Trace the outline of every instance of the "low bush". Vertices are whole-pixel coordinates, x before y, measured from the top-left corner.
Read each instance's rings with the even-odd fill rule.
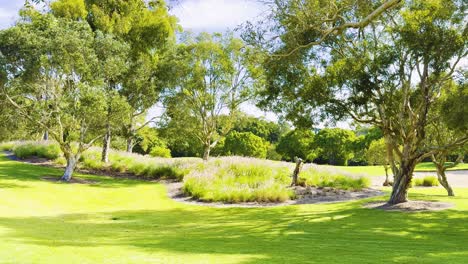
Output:
[[[427,187],[438,186],[439,184],[439,183],[436,177],[432,176],[427,176],[423,178],[414,178],[414,186],[422,186]]]
[[[294,193],[287,187],[290,180],[290,170],[287,166],[277,167],[268,166],[265,162],[253,159],[234,157],[236,158],[221,158],[217,160],[211,161],[204,165],[201,170],[194,170],[185,177],[183,189],[185,193],[197,199],[204,201],[219,201],[228,203],[249,202],[282,202],[294,198]]]
[[[23,142],[16,144],[13,148],[13,152],[18,158],[23,159],[33,157],[45,158],[51,160],[57,159],[61,155],[61,151],[58,145],[48,142]]]
[[[182,164],[174,159],[154,158],[137,154],[133,154],[120,151],[111,150],[109,157],[109,163],[105,163],[101,162],[101,156],[100,149],[96,148],[92,148],[83,154],[80,167],[89,169],[106,170],[114,171],[120,173],[127,173],[144,178],[153,179],[169,179],[182,180],[187,171],[182,168]]]
[[[150,156],[155,157],[171,158],[171,150],[166,147],[156,146],[152,148],[150,152]]]
[[[266,161],[256,159],[252,159],[236,157],[228,157],[212,160],[189,173],[184,180],[183,192],[197,199],[210,202],[217,201],[230,203],[245,202],[280,202],[293,199],[295,194],[288,187],[291,181],[291,174],[295,165],[291,163]],[[349,190],[360,190],[370,186],[370,182],[368,178],[362,177],[349,177],[337,172],[320,171],[310,166],[302,172],[299,181],[303,186],[330,187]]]
[[[3,142],[1,143],[0,144],[0,151],[12,151],[16,144],[19,144],[16,142]]]
[[[323,170],[320,171],[314,168],[310,168],[305,170],[300,174],[300,179],[304,180],[306,186],[321,187],[329,187],[346,190],[352,190],[357,191],[370,186],[370,180],[366,177],[361,176],[359,177],[351,176],[347,176],[334,172]]]

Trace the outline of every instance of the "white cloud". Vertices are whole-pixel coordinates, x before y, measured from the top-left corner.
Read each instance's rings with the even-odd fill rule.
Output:
[[[23,6],[24,2],[25,1],[19,0],[15,0],[11,1],[5,0],[0,0],[0,29],[9,27],[9,26],[13,25],[18,16],[18,12],[21,7]]]
[[[184,29],[198,32],[203,31],[207,31],[211,32],[216,31],[224,31],[228,29],[233,29],[242,23],[248,20],[255,20],[262,11],[263,6],[254,0],[186,0],[177,5],[173,10],[172,13],[178,17],[182,26]]]

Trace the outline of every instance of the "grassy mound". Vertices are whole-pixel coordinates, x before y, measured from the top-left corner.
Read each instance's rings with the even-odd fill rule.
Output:
[[[281,202],[295,198],[295,193],[288,187],[291,182],[291,174],[295,164],[283,162],[277,162],[259,159],[235,157],[226,157],[212,160],[185,176],[183,189],[185,193],[197,199],[204,201],[217,201],[230,203],[247,202]],[[332,187],[337,189],[354,190],[360,190],[369,186],[371,181],[364,177],[353,177],[326,170],[319,170],[317,166],[308,164],[302,173],[300,181],[305,185],[317,187]]]
[[[184,180],[183,190],[186,194],[202,201],[234,203],[245,202],[283,202],[295,198],[295,193],[288,187],[291,182],[291,174],[294,168],[294,163],[281,162],[250,158],[233,157],[213,158],[207,163],[197,158],[158,158],[111,150],[109,158],[109,163],[101,162],[101,149],[96,146],[84,152],[80,160],[78,168],[111,173],[127,174],[146,179],[172,179],[180,181]],[[336,171],[308,164],[301,175],[301,180],[304,185],[319,187],[332,187],[337,189],[358,190],[369,186],[369,180],[362,177],[351,177]],[[12,148],[18,157],[23,158],[34,156],[46,158],[52,160],[58,164],[65,165],[66,161],[61,155],[60,150],[56,144],[45,142],[15,142],[4,144],[4,148]]]

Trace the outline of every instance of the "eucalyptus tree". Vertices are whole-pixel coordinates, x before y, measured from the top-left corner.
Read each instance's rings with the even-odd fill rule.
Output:
[[[407,193],[416,164],[439,150],[442,146],[429,148],[424,145],[428,113],[446,83],[456,76],[464,82],[466,77],[457,73],[460,60],[467,55],[466,2],[433,0],[429,1],[414,0],[401,3],[398,10],[393,8],[379,14],[378,19],[367,20],[369,11],[378,9],[383,5],[369,1],[358,1],[354,8],[330,18],[332,25],[325,23],[323,28],[338,28],[324,38],[323,29],[315,27],[317,18],[327,17],[327,7],[320,6],[321,1],[280,1],[285,14],[275,17],[276,31],[280,35],[275,44],[266,48],[269,52],[264,62],[269,82],[266,89],[260,92],[264,99],[259,105],[273,104],[272,109],[286,114],[286,116],[300,124],[308,124],[331,117],[335,119],[350,117],[358,122],[373,125],[382,130],[389,153],[389,162],[395,177],[393,188],[389,203],[394,204],[407,201]],[[367,21],[367,27],[343,28],[350,21]],[[341,10],[340,5],[347,2],[329,1],[338,8],[333,10]],[[246,37],[254,40],[255,31],[250,30]]]
[[[7,101],[10,107],[33,124],[48,131],[50,135],[59,145],[67,161],[67,165],[62,180],[69,181],[80,158],[82,153],[105,134],[105,128],[102,121],[106,116],[106,108],[104,83],[99,73],[100,69],[94,47],[94,35],[89,25],[85,22],[56,17],[49,13],[43,14],[30,7],[21,11],[21,18],[15,26],[0,32],[0,55],[2,76],[1,89],[2,95]],[[44,95],[48,100],[41,100]]]
[[[455,196],[454,192],[448,181],[445,173],[447,169],[457,166],[463,159],[468,152],[468,122],[465,121],[468,114],[468,108],[465,106],[468,101],[468,88],[466,83],[458,84],[452,82],[447,84],[446,90],[442,92],[440,101],[436,103],[429,113],[426,143],[428,148],[436,149],[432,153],[431,158],[436,168],[439,183],[446,189],[449,196]],[[454,162],[448,163],[450,156],[456,156]]]
[[[103,67],[107,67],[104,78],[107,84],[107,102],[108,106],[107,133],[103,141],[102,161],[107,162],[112,132],[121,130],[123,125],[123,133],[127,140],[127,151],[131,152],[134,145],[134,140],[139,129],[145,127],[149,122],[139,122],[147,115],[147,110],[157,102],[161,90],[166,86],[166,82],[171,76],[167,76],[160,65],[165,53],[175,43],[174,34],[176,27],[176,18],[170,15],[164,1],[124,0],[111,1],[99,0],[59,0],[51,4],[52,11],[58,16],[87,21],[95,33],[97,39],[100,35],[103,42],[99,51],[99,57]],[[112,104],[114,96],[123,95],[133,110],[121,118],[119,123],[114,124],[110,121],[113,115]]]
[[[150,122],[138,122],[141,116],[147,114],[147,110],[158,101],[161,90],[166,87],[166,83],[171,76],[166,74],[166,71],[162,70],[162,62],[165,54],[175,42],[174,33],[176,29],[176,18],[168,13],[168,9],[164,1],[122,0],[113,1],[93,0],[84,0],[88,11],[87,20],[93,29],[113,34],[130,45],[130,51],[126,59],[128,63],[128,70],[125,75],[118,90],[121,95],[125,96],[133,110],[123,119],[124,133],[127,138],[127,151],[132,152],[136,135],[139,130],[146,126]],[[107,160],[107,151],[109,144],[104,144],[102,160]],[[112,129],[108,129],[108,139]]]
[[[232,128],[239,105],[249,99],[253,88],[261,80],[256,78],[259,73],[249,55],[249,50],[240,39],[236,39],[230,34],[224,35],[203,33],[194,39],[189,37],[179,47],[174,61],[178,62],[175,71],[178,77],[174,89],[169,92],[165,102],[168,116],[180,123],[203,145],[203,160],[209,159],[211,149],[215,147],[221,138],[225,136]]]

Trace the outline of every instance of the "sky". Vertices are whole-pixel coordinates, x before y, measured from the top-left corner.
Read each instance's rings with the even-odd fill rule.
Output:
[[[17,17],[18,12],[21,7],[23,6],[24,2],[23,0],[0,0],[0,29],[3,29],[8,27],[12,25]]]

